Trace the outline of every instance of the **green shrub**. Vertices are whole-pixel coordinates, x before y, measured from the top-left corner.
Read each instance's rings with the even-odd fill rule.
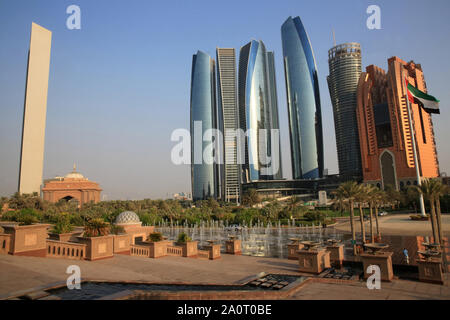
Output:
[[[105,236],[109,234],[110,232],[110,225],[102,219],[100,218],[94,218],[96,219],[92,219],[88,220],[86,225],[84,235],[87,237],[94,237]]]
[[[161,233],[157,232],[153,233],[151,233],[149,237],[151,242],[158,242],[163,240],[163,235]]]
[[[323,222],[326,217],[326,216],[323,212],[317,211],[309,211],[304,214],[304,219],[308,221],[312,221]]]
[[[69,233],[73,230],[73,226],[70,221],[70,215],[67,213],[62,213],[57,216],[53,218],[57,220],[51,232],[56,234],[60,234]]]
[[[34,215],[28,214],[24,214],[18,216],[16,221],[19,222],[19,225],[31,225],[35,223],[38,223],[39,221]]]
[[[177,240],[178,243],[184,243],[188,242],[192,240],[187,234],[183,232],[184,233],[180,233]]]

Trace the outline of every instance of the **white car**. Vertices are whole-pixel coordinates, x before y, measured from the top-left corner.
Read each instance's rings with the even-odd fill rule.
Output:
[[[388,213],[384,211],[383,212],[379,212],[378,215],[379,216],[386,216]]]

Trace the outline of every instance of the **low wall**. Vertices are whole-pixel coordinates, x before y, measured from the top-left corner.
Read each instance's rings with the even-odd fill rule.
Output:
[[[47,240],[47,257],[54,258],[59,258],[77,260],[84,260],[86,253],[86,245],[77,243],[68,242],[64,242],[52,240]]]
[[[150,250],[149,246],[139,245],[131,245],[130,251],[130,255],[132,256],[147,257],[147,258],[150,257]]]

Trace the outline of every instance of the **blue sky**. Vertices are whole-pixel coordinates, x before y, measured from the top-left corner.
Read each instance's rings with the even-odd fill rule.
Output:
[[[165,197],[175,192],[190,191],[190,171],[188,166],[176,166],[171,163],[170,152],[174,144],[169,138],[175,128],[189,128],[189,92],[192,55],[200,49],[215,57],[215,47],[233,47],[237,50],[251,39],[262,39],[268,50],[275,51],[284,176],[291,178],[287,114],[280,31],[282,23],[290,16],[300,16],[310,37],[318,66],[325,142],[325,164],[331,173],[338,171],[332,110],[326,80],[328,73],[327,52],[332,45],[332,27],[338,43],[354,41],[362,44],[364,66],[375,64],[386,69],[387,58],[396,55],[407,61],[412,60],[422,64],[429,92],[441,100],[441,115],[433,117],[441,170],[450,172],[450,145],[445,141],[450,134],[448,103],[450,96],[447,80],[450,69],[448,61],[450,25],[448,17],[450,4],[449,0],[417,1],[379,1],[375,0],[321,1],[235,1],[195,0],[191,1],[107,0],[0,0],[0,151],[0,195],[12,195],[17,186],[27,55],[32,20],[53,32],[48,99],[44,171],[44,178],[67,174],[75,161],[81,173],[101,184],[106,199],[132,199]],[[82,30],[67,30],[66,25],[66,8],[73,3],[81,7]],[[366,9],[371,3],[381,7],[381,30],[369,30],[366,26]]]

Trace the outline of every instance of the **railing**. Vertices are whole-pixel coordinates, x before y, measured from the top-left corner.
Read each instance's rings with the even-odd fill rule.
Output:
[[[9,252],[11,239],[11,235],[9,234],[0,234],[0,254],[8,254]]]
[[[174,256],[182,256],[182,247],[174,246],[167,246],[167,255]]]
[[[150,257],[150,248],[146,246],[138,245],[131,245],[130,254],[130,255],[135,256],[146,257]]]
[[[77,243],[66,242],[62,242],[53,240],[47,240],[47,257],[60,258],[79,260],[84,260],[86,253],[86,245]]]
[[[200,258],[209,259],[210,257],[210,251],[208,250],[198,250],[198,258]]]

